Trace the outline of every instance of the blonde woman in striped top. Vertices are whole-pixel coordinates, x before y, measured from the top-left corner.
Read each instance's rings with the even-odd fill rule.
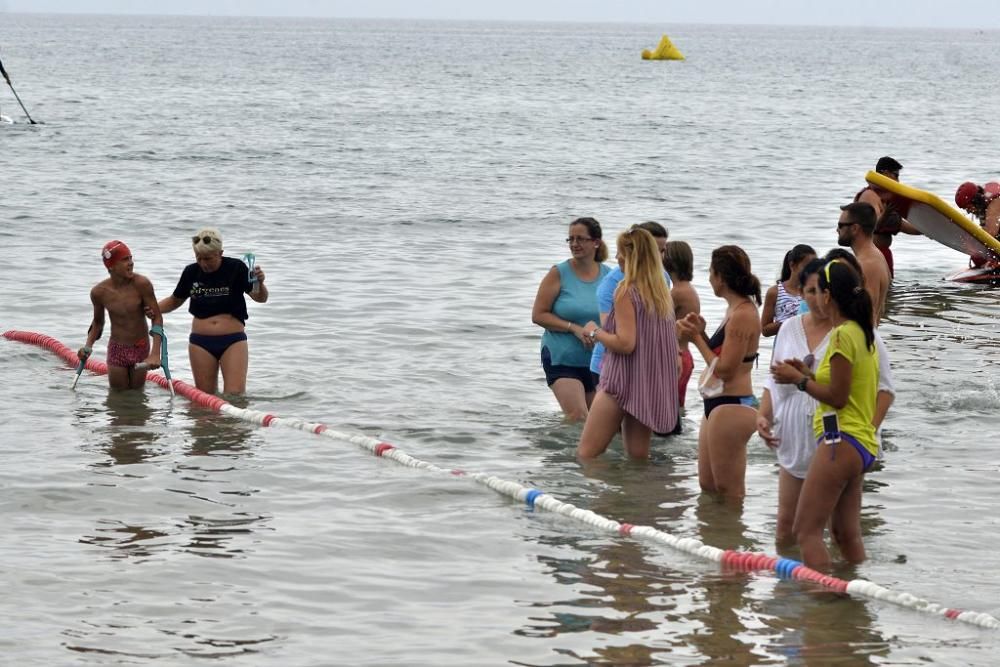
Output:
[[[625,274],[615,293],[614,305],[603,328],[591,320],[584,327],[585,335],[603,344],[606,349],[598,391],[585,424],[578,447],[578,456],[583,459],[597,457],[605,451],[616,433],[621,431],[626,455],[635,458],[648,458],[652,432],[671,432],[678,419],[678,353],[673,304],[664,274],[660,253],[652,234],[637,226],[633,226],[617,238],[617,259]]]

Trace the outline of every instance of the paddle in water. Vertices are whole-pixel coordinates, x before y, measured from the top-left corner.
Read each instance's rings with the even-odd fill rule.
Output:
[[[7,84],[10,88],[16,99],[30,123],[31,124],[38,124],[32,118],[22,102],[13,85],[7,72],[3,66],[2,61],[0,61],[0,75],[2,75]]]

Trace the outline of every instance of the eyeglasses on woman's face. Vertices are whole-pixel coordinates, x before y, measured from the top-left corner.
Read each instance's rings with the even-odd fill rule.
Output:
[[[196,236],[192,237],[193,244],[197,244],[200,242],[206,245],[211,245],[215,240],[218,240],[211,236],[206,235],[204,236]]]
[[[570,236],[566,238],[566,242],[569,244],[590,242],[594,240],[593,238],[581,236]]]

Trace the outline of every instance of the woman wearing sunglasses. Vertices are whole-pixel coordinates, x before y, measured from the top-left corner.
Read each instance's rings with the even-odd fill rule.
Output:
[[[794,530],[805,564],[811,567],[827,567],[832,562],[823,537],[828,524],[844,558],[856,564],[866,559],[860,523],[862,483],[864,474],[875,461],[878,450],[874,424],[879,377],[878,362],[872,319],[872,302],[859,274],[844,261],[834,260],[826,263],[817,276],[816,309],[828,317],[832,326],[827,350],[814,373],[801,359],[785,360],[772,366],[772,375],[776,383],[792,385],[819,402],[813,422],[813,433],[819,448],[811,460],[799,500],[794,523]]]
[[[776,544],[780,547],[795,545],[793,526],[798,500],[809,465],[817,446],[813,426],[813,419],[817,404],[815,399],[790,384],[778,384],[772,376],[766,382],[757,416],[757,432],[767,446],[776,451],[779,468],[778,503],[776,535]],[[818,273],[825,265],[826,261],[813,257],[793,279],[797,281],[798,289],[809,308],[809,312],[786,319],[777,333],[772,354],[773,363],[794,359],[803,360],[806,367],[814,372],[818,363],[825,355],[832,324],[826,312],[817,308],[816,301],[818,294]]]
[[[586,322],[598,320],[600,315],[597,296],[598,284],[611,271],[603,262],[608,258],[608,249],[602,238],[601,226],[595,218],[586,217],[574,220],[570,225],[566,241],[571,253],[571,258],[551,268],[541,282],[532,308],[532,322],[544,328],[541,344],[541,359],[547,382],[567,419],[571,421],[585,421],[597,387],[590,370],[591,354],[594,341],[583,333]]]
[[[172,312],[190,298],[189,312],[194,316],[189,341],[189,357],[196,388],[209,393],[216,393],[218,386],[218,376],[220,369],[223,377],[223,393],[228,394],[241,394],[245,392],[248,366],[248,345],[244,326],[248,316],[245,295],[249,294],[252,300],[264,304],[268,299],[268,289],[264,283],[265,275],[259,266],[255,266],[251,274],[246,264],[237,259],[223,256],[223,245],[220,233],[210,227],[198,232],[191,240],[196,261],[185,268],[173,293],[159,302],[161,313]]]

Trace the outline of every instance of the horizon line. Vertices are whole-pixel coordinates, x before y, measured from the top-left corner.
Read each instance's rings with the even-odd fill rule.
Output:
[[[603,20],[585,19],[495,18],[464,18],[413,16],[342,16],[307,14],[241,14],[224,12],[209,14],[190,12],[156,13],[138,12],[122,12],[110,13],[102,11],[50,11],[42,12],[5,9],[0,14],[43,16],[89,16],[167,18],[185,17],[194,18],[299,19],[315,19],[357,21],[403,21],[426,22],[481,23],[515,23],[605,25],[609,24],[624,25],[654,25],[671,24],[675,26],[713,26],[728,27],[751,26],[755,27],[884,29],[891,30],[916,30],[969,31],[977,34],[996,31],[1000,28],[993,27],[910,25],[860,24],[776,23],[755,22],[727,23],[692,21],[679,22],[608,19]]]

